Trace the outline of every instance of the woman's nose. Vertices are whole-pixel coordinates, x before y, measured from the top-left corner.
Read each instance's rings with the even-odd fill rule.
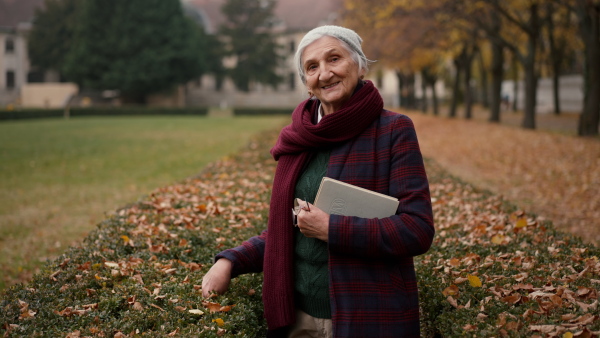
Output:
[[[332,76],[332,74],[331,69],[327,66],[325,65],[320,67],[319,78],[320,81],[325,81],[329,80]]]

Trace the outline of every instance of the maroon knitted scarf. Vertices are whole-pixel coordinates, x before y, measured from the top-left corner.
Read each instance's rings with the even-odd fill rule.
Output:
[[[275,145],[270,152],[278,163],[273,184],[268,225],[268,236],[265,249],[263,294],[264,310],[268,326],[271,330],[292,324],[295,320],[293,265],[293,228],[291,212],[293,202],[295,185],[306,160],[311,152],[320,149],[344,142],[359,135],[381,114],[383,107],[383,100],[371,81],[366,81],[362,87],[354,93],[339,111],[324,116],[317,126],[312,121],[318,105],[317,100],[305,100],[292,112],[292,123],[283,128]]]

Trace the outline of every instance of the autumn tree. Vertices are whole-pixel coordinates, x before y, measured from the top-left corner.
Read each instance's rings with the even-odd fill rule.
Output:
[[[224,38],[226,46],[226,52],[235,62],[235,66],[229,69],[229,75],[239,90],[246,91],[250,90],[251,83],[263,83],[274,87],[283,80],[276,71],[282,58],[278,53],[279,48],[271,31],[271,25],[273,21],[273,12],[276,0],[227,0],[222,9],[227,21],[220,29],[220,33]]]
[[[524,118],[522,124],[523,128],[535,129],[535,112],[537,97],[537,84],[539,75],[539,71],[537,63],[537,57],[539,49],[539,42],[542,25],[542,21],[540,18],[540,3],[536,0],[526,1],[528,2],[514,1],[482,0],[486,3],[502,17],[514,27],[521,31],[527,38],[524,52],[520,45],[516,44],[499,31],[494,31],[485,25],[479,25],[486,29],[486,33],[492,38],[497,40],[514,53],[517,57],[523,66],[525,74],[525,97]]]
[[[65,61],[64,70],[68,78],[85,88],[118,90],[126,102],[144,103],[146,95],[171,89],[176,85],[184,83],[201,75],[205,70],[203,57],[206,46],[202,43],[204,37],[199,27],[189,19],[184,16],[180,2],[176,0],[88,0],[81,3],[81,13],[78,17],[73,43]]]
[[[359,0],[345,0],[343,15],[344,24],[356,30],[363,38],[365,52],[370,58],[378,61],[381,65],[394,69],[398,78],[400,105],[407,108],[415,108],[415,73],[427,76],[423,80],[434,81],[437,77],[440,69],[435,62],[421,62],[420,58],[429,53],[436,53],[439,61],[439,48],[437,44],[444,39],[446,32],[436,21],[430,18],[437,12],[444,12],[437,7],[444,6],[444,2],[426,3],[416,0],[367,2]]]

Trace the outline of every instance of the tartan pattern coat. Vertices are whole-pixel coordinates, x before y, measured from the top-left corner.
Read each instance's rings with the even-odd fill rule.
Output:
[[[333,329],[334,337],[419,337],[419,315],[418,294],[413,257],[427,252],[433,240],[434,228],[429,187],[413,123],[407,116],[383,110],[379,117],[359,136],[332,149],[326,176],[371,190],[398,198],[400,202],[395,216],[381,219],[369,219],[336,215],[330,215],[328,247],[329,253],[329,279]],[[232,277],[245,273],[262,271],[265,243],[268,239],[268,231],[264,231],[261,235],[253,237],[238,247],[220,252],[215,259],[226,258],[233,262]]]

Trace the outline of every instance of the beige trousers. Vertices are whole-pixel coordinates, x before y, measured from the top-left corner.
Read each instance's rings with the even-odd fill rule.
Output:
[[[333,337],[332,330],[332,323],[331,319],[326,319],[316,318],[309,315],[302,311],[297,309],[296,312],[296,322],[291,328],[288,337],[291,338],[301,338],[305,337],[324,338],[329,338]]]

